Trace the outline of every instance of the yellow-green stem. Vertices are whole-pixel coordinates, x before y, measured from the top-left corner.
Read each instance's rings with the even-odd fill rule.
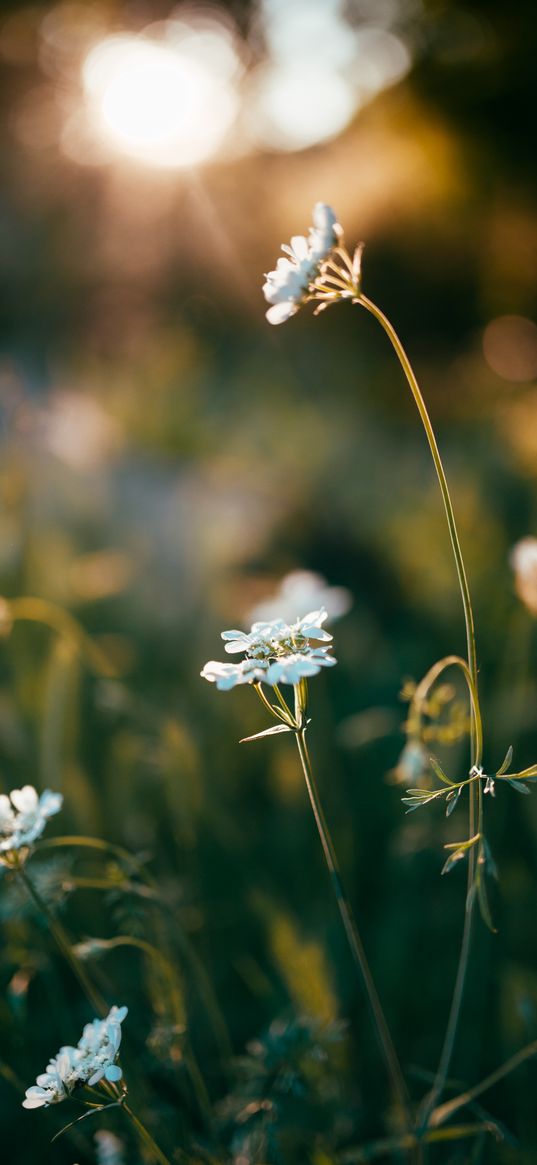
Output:
[[[141,1121],[135,1114],[125,1101],[121,1107],[122,1107],[129,1117],[144,1144],[155,1160],[160,1165],[170,1165],[170,1161],[165,1155],[156,1143],[151,1135]]]
[[[305,737],[305,728],[295,731],[296,739],[307,789],[325,858],[343,924],[352,954],[364,985],[391,1082],[395,1099],[401,1111],[407,1130],[412,1127],[409,1097],[397,1055],[372,976],[358,929],[342,880],[335,850],[323,810],[312,768]]]
[[[409,359],[393,326],[381,310],[361,292],[354,301],[362,305],[380,324],[391,342],[402,368],[416,404],[428,441],[439,483],[446,516],[463,606],[466,634],[468,667],[476,700],[471,702],[471,766],[478,766],[481,759],[479,749],[479,726],[480,722],[477,665],[474,621],[470,593],[449,488],[434,432],[423,397]],[[431,1112],[445,1085],[454,1046],[462,1002],[469,957],[473,918],[473,897],[469,894],[475,878],[476,853],[472,847],[468,858],[467,907],[465,913],[459,960],[449,1017],[435,1082],[422,1112],[423,1127],[426,1127]],[[476,800],[480,793],[473,782],[469,789],[469,837],[474,836],[476,821]]]
[[[477,690],[477,664],[473,613],[468,583],[449,489],[435,435],[421,391],[408,357],[398,336],[390,322],[381,310],[365,296],[361,294],[356,301],[374,316],[381,325],[390,340],[398,358],[414,398],[427,438],[439,482],[454,556],[464,612],[466,631],[468,664],[474,685]],[[477,763],[474,756],[472,763]]]

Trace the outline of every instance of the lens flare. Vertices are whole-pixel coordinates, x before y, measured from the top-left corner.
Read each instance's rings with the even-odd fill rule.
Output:
[[[110,36],[93,47],[85,59],[82,76],[88,104],[96,127],[109,146],[145,163],[168,168],[188,167],[203,162],[218,151],[236,116],[238,99],[230,78],[204,62],[202,53],[196,58],[186,44],[172,45],[160,44],[147,37],[125,36]],[[210,48],[214,55],[214,40]]]

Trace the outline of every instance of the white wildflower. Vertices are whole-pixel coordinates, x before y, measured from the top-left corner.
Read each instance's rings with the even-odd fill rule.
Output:
[[[322,627],[327,618],[327,612],[325,608],[321,608],[318,610],[309,612],[301,618],[297,619],[291,626],[291,631],[293,640],[298,640],[302,638],[309,640],[310,639],[327,642],[332,640],[333,636]]]
[[[282,580],[274,596],[261,601],[249,612],[252,621],[270,620],[278,617],[291,621],[297,615],[304,615],[315,607],[321,607],[327,610],[327,621],[331,622],[347,613],[352,605],[352,596],[346,588],[329,586],[325,579],[318,573],[306,570],[298,570],[288,573]]]
[[[13,790],[8,796],[0,794],[0,854],[4,855],[3,860],[9,863],[16,862],[42,834],[49,818],[58,812],[62,808],[63,798],[61,794],[46,790],[39,796],[34,786],[27,785],[22,788]]]
[[[284,322],[297,312],[302,303],[306,301],[310,287],[320,273],[322,265],[332,249],[338,245],[342,233],[334,212],[327,204],[317,203],[313,211],[313,226],[310,230],[308,239],[304,236],[294,236],[291,240],[291,244],[281,247],[288,257],[280,257],[277,262],[276,269],[267,274],[263,290],[265,298],[271,306],[265,315],[271,324],[278,324]]]
[[[322,626],[328,616],[326,610],[322,607],[288,623],[281,619],[255,623],[249,632],[231,630],[222,632],[227,653],[245,653],[245,659],[236,665],[210,661],[201,672],[202,677],[216,684],[221,691],[243,683],[267,683],[272,685],[280,683],[298,684],[300,679],[315,675],[325,666],[331,666],[337,661],[328,655],[329,647],[315,646],[320,643],[330,644],[333,636]]]
[[[254,623],[249,633],[233,630],[221,632],[221,636],[226,642],[225,650],[229,653],[245,652],[251,657],[258,660],[267,659],[283,651],[290,652],[303,645],[309,640],[329,642],[333,638],[322,626],[328,616],[326,610],[322,608],[317,611],[312,611],[291,623],[287,623],[279,617],[270,621]]]
[[[281,683],[295,685],[299,683],[302,678],[309,678],[319,673],[322,667],[335,665],[335,658],[326,654],[327,648],[319,648],[305,652],[300,652],[288,655],[271,663],[267,673],[267,683],[277,685]]]
[[[105,1020],[97,1019],[86,1025],[77,1046],[64,1045],[47,1066],[46,1071],[37,1077],[36,1084],[27,1089],[23,1107],[30,1109],[49,1106],[69,1098],[75,1089],[88,1085],[93,1086],[103,1079],[114,1083],[121,1079],[122,1071],[116,1061],[121,1041],[121,1024],[127,1013],[128,1008],[113,1006]]]
[[[219,690],[228,690],[240,684],[265,682],[268,664],[261,660],[246,659],[236,664],[214,661],[209,661],[200,672],[201,676],[210,682],[215,683]]]
[[[221,638],[226,641],[225,651],[230,654],[246,652],[257,659],[262,659],[271,655],[273,646],[283,640],[290,630],[287,624],[281,618],[266,622],[255,622],[249,633],[236,630],[225,631],[221,633]]]
[[[26,1090],[25,1099],[22,1103],[25,1108],[32,1109],[58,1103],[68,1098],[69,1092],[63,1073],[68,1076],[70,1065],[70,1058],[64,1055],[67,1049],[63,1049],[47,1068],[46,1072],[38,1075],[35,1085]],[[73,1053],[76,1049],[69,1049]]]
[[[511,551],[510,561],[515,577],[515,589],[518,596],[533,615],[537,615],[537,538],[529,536],[517,542]]]
[[[95,1019],[84,1027],[83,1034],[78,1043],[78,1049],[81,1054],[80,1061],[80,1066],[85,1076],[85,1081],[90,1085],[95,1085],[103,1078],[114,1083],[122,1077],[121,1067],[115,1063],[121,1040],[121,1024],[127,1013],[127,1008],[113,1006],[105,1020]]]

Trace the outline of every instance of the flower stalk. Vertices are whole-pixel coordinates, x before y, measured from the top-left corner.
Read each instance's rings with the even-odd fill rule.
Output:
[[[379,307],[363,294],[361,265],[363,244],[359,244],[351,258],[344,244],[343,231],[330,208],[318,203],[314,211],[314,226],[321,207],[323,220],[330,225],[334,241],[332,247],[316,260],[314,248],[303,238],[299,247],[293,245],[291,258],[294,265],[291,269],[285,260],[279,260],[277,270],[269,276],[263,290],[270,303],[274,303],[276,290],[278,294],[278,309],[271,308],[267,314],[271,323],[280,323],[289,318],[306,302],[316,302],[316,314],[340,300],[347,300],[362,307],[378,321],[392,345],[412,394],[426,435],[440,487],[462,601],[466,633],[467,664],[460,660],[470,692],[471,753],[469,791],[469,840],[474,838],[477,826],[483,835],[483,790],[481,780],[472,777],[481,772],[482,748],[482,733],[478,686],[477,659],[473,612],[469,588],[450,492],[432,424],[413,368],[394,327]],[[481,900],[486,900],[482,883],[483,871],[477,863],[483,861],[483,851],[470,844],[468,848],[468,876],[465,914],[458,967],[446,1032],[434,1085],[422,1108],[421,1127],[426,1130],[430,1115],[445,1085],[453,1052],[460,1014],[469,957],[476,892],[482,891]],[[494,782],[485,785],[485,791],[493,792]],[[307,275],[310,281],[306,293],[303,280]],[[302,271],[303,281],[297,278],[297,266]]]
[[[295,737],[310,802],[341,918],[354,961],[362,979],[391,1082],[394,1095],[406,1128],[412,1127],[409,1096],[396,1052],[369,966],[359,931],[343,883],[333,842],[322,806],[312,767],[306,740],[306,726],[296,726]]]

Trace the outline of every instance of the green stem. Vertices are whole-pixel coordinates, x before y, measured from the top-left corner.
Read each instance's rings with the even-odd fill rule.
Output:
[[[343,924],[354,960],[362,978],[395,1096],[408,1127],[412,1126],[409,1096],[392,1039],[369,967],[363,945],[342,880],[334,846],[324,814],[313,772],[305,737],[305,727],[296,731],[295,735],[307,789],[325,858]]]
[[[136,1129],[140,1137],[155,1161],[159,1162],[159,1165],[170,1165],[170,1161],[158,1146],[147,1129],[125,1101],[121,1106],[126,1113]]]
[[[356,301],[374,316],[384,329],[394,348],[414,398],[426,434],[439,482],[455,561],[464,612],[466,631],[468,665],[474,686],[477,690],[477,662],[473,613],[468,583],[449,489],[435,435],[421,391],[409,360],[398,336],[390,322],[381,310],[361,293]]]
[[[419,736],[423,714],[423,705],[427,698],[429,691],[444,671],[451,667],[456,666],[463,672],[467,685],[474,717],[476,742],[475,753],[475,762],[476,766],[481,762],[483,743],[483,733],[478,694],[467,663],[460,657],[456,655],[451,655],[443,658],[433,665],[419,683],[412,699],[409,720],[416,714],[416,729]]]
[[[107,1015],[109,1010],[103,998],[90,980],[82,963],[73,952],[72,945],[67,934],[62,925],[54,916],[24,869],[19,869],[19,875],[29,895],[40,913],[44,916],[50,931],[59,949],[66,960],[95,1011],[103,1018]]]
[[[471,766],[478,766],[480,762],[480,725],[477,662],[474,621],[470,593],[448,484],[434,432],[423,397],[409,359],[393,326],[381,310],[361,292],[354,301],[363,306],[381,325],[393,346],[413,396],[426,434],[438,479],[445,511],[463,606],[466,634],[468,667],[475,699],[471,701]],[[453,1051],[460,1014],[469,959],[474,909],[472,895],[468,898],[475,876],[476,855],[472,848],[469,856],[468,869],[467,900],[458,966],[449,1016],[435,1082],[424,1107],[423,1122],[424,1128],[432,1110],[445,1085]],[[477,791],[473,783],[469,792],[469,838],[475,833]]]
[[[430,1128],[436,1128],[443,1124],[457,1111],[462,1107],[472,1103],[476,1098],[486,1091],[528,1059],[534,1057],[537,1053],[537,1041],[534,1041],[511,1057],[507,1061],[479,1083],[456,1097],[435,1109],[430,1119]]]

